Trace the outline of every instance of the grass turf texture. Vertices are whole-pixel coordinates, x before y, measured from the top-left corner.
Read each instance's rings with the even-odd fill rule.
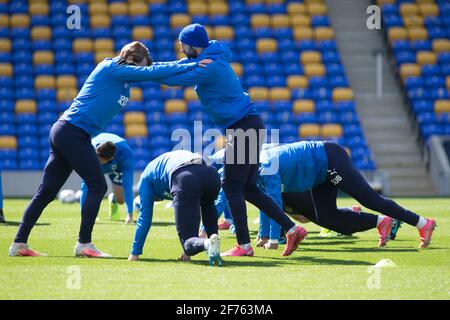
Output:
[[[290,257],[281,257],[282,248],[273,252],[255,247],[255,257],[226,258],[222,268],[208,266],[206,254],[200,253],[189,263],[176,261],[182,251],[175,231],[173,210],[164,208],[164,203],[159,203],[155,208],[154,223],[148,237],[141,262],[126,262],[136,227],[117,222],[109,221],[107,217],[107,202],[103,201],[98,221],[94,227],[93,241],[100,249],[115,256],[110,260],[74,258],[73,252],[80,221],[79,204],[61,204],[57,200],[49,205],[31,234],[29,244],[36,250],[47,253],[49,257],[29,258],[10,258],[7,253],[28,200],[5,200],[5,214],[9,224],[0,226],[0,299],[450,299],[450,216],[447,211],[450,206],[450,199],[396,199],[401,205],[430,217],[435,217],[438,225],[430,249],[418,250],[419,238],[417,230],[410,226],[403,224],[395,241],[388,242],[387,248],[377,249],[377,230],[360,233],[350,238],[318,238],[319,227],[311,224],[305,224],[310,235]],[[221,231],[222,251],[235,245],[235,238],[227,231]],[[258,225],[252,223],[258,213],[254,207],[249,207],[249,224],[252,239],[256,237]],[[390,259],[397,264],[398,268],[384,268],[376,270],[370,267],[382,259]],[[340,199],[339,205],[348,206],[356,203],[348,199]],[[78,289],[74,270],[78,270],[81,277]]]

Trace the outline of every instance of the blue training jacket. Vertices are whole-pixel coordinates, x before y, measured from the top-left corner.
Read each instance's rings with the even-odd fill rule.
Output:
[[[327,176],[328,160],[322,141],[302,141],[268,149],[261,152],[258,183],[260,188],[274,200],[281,209],[282,203],[281,192],[301,192],[309,190],[318,185],[324,182]],[[268,174],[271,170],[271,166],[276,162],[274,161],[278,161],[279,168],[275,174]]]
[[[198,65],[197,63],[177,64],[179,63],[163,64],[157,64],[147,67],[142,67],[124,64],[119,64],[119,58],[108,58],[100,62],[89,76],[75,99],[69,108],[64,113],[61,118],[86,131],[89,135],[94,136],[100,133],[111,119],[125,107],[129,99],[130,93],[130,83],[154,80],[172,76],[178,73],[193,69]]]
[[[132,214],[133,210],[134,192],[133,194],[134,172],[134,155],[126,140],[114,134],[108,133],[101,133],[92,139],[92,144],[94,148],[103,143],[109,141],[114,143],[116,147],[116,153],[113,159],[109,162],[101,165],[103,173],[107,174],[110,178],[112,183],[118,185],[123,185],[124,196],[128,214]],[[81,205],[83,204],[87,191],[87,187],[83,181],[81,187],[82,194],[80,201]]]
[[[182,64],[193,61],[197,62],[208,58],[214,61],[205,68],[196,68],[187,72],[169,77],[159,79],[155,82],[172,86],[193,86],[206,112],[219,128],[225,129],[245,116],[251,114],[258,114],[250,98],[249,94],[244,91],[239,80],[230,65],[231,59],[231,52],[228,46],[224,42],[211,40],[209,44],[196,59],[182,59],[177,63]]]
[[[144,243],[152,223],[154,200],[172,199],[170,192],[172,173],[185,164],[195,159],[201,159],[201,156],[185,150],[177,150],[170,152],[164,153],[150,162],[141,175],[138,186],[141,205],[140,208],[140,214],[138,219],[131,253],[134,255],[141,255],[143,250]]]

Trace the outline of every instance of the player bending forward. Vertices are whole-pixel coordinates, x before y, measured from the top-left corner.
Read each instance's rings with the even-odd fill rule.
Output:
[[[202,251],[207,251],[210,264],[212,265],[216,262],[221,266],[222,262],[220,255],[220,240],[218,236],[217,211],[214,202],[218,195],[220,188],[220,178],[215,168],[206,164],[201,156],[184,150],[179,150],[163,154],[149,163],[142,174],[138,185],[140,201],[140,212],[137,224],[131,253],[128,260],[138,260],[143,251],[144,243],[152,223],[154,201],[173,198],[176,228],[184,253],[180,259],[186,260]],[[209,239],[198,238],[198,232],[201,218]]]

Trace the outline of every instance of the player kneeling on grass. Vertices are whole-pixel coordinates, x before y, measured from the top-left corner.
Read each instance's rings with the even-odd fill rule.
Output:
[[[126,140],[114,134],[108,133],[101,133],[92,139],[92,144],[96,150],[102,169],[103,173],[108,175],[112,184],[113,193],[110,193],[108,197],[109,205],[109,215],[111,220],[118,221],[120,220],[119,204],[126,203],[127,215],[125,222],[128,224],[133,222],[133,207],[134,195],[133,191],[134,173],[134,155]],[[83,205],[87,191],[87,185],[82,181],[81,190],[82,192],[79,204]]]
[[[210,264],[213,265],[216,261],[220,266],[222,262],[220,255],[220,241],[218,236],[217,217],[217,212],[214,202],[218,195],[221,185],[219,176],[215,168],[206,164],[201,156],[188,151],[178,150],[163,154],[149,163],[142,174],[138,185],[140,201],[140,212],[136,228],[132,250],[128,260],[138,260],[143,251],[144,243],[152,223],[154,201],[173,198],[173,205],[175,213],[175,222],[178,235],[184,251],[181,260],[189,260],[189,257],[203,251],[207,251]],[[201,218],[209,239],[198,238],[198,233]]]
[[[341,146],[333,142],[311,141],[304,141],[285,145],[269,149],[261,152],[261,158],[259,183],[260,187],[276,201],[279,206],[283,206],[282,193],[287,193],[284,204],[288,211],[299,213],[323,227],[345,234],[368,230],[377,227],[379,235],[379,247],[385,246],[392,228],[393,219],[397,219],[417,228],[420,235],[420,248],[425,248],[430,244],[433,231],[436,226],[435,220],[422,217],[400,206],[393,201],[380,195],[372,189],[352,163],[345,149]],[[336,204],[337,193],[339,189],[358,201],[361,205],[384,215],[377,215],[360,212],[355,212],[350,209],[337,209]],[[276,175],[268,172],[276,160],[279,166]]]
[[[124,46],[117,57],[103,59],[91,73],[71,105],[51,128],[49,136],[50,146],[50,155],[44,170],[42,181],[36,194],[25,211],[15,239],[9,250],[9,256],[38,256],[42,254],[28,248],[27,242],[30,232],[48,204],[53,201],[74,169],[87,185],[87,193],[86,198],[81,208],[81,223],[78,241],[74,250],[75,256],[83,256],[99,258],[112,257],[97,249],[91,242],[92,232],[101,202],[107,190],[107,184],[95,151],[91,143],[91,138],[99,134],[113,117],[123,110],[126,106],[130,96],[130,83],[149,81],[172,76],[204,65],[202,61],[184,64],[171,63],[152,66],[152,61],[147,47],[141,43],[135,41]]]

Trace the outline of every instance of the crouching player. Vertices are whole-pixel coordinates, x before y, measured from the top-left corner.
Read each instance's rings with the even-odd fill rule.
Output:
[[[175,213],[175,222],[178,235],[184,251],[181,259],[184,260],[203,251],[207,251],[210,264],[212,265],[216,262],[221,266],[222,262],[220,255],[220,241],[218,236],[217,211],[214,202],[218,195],[221,185],[220,179],[216,169],[206,164],[201,156],[184,150],[178,150],[163,154],[149,163],[142,174],[138,185],[140,201],[140,212],[137,224],[131,253],[128,260],[138,260],[143,251],[144,243],[152,223],[154,201],[173,198],[173,205]],[[198,238],[198,232],[201,218],[209,239]]]
[[[377,227],[379,235],[379,247],[385,246],[392,228],[393,219],[397,219],[417,228],[420,235],[420,248],[424,248],[429,245],[436,223],[434,219],[427,219],[412,212],[400,206],[393,201],[380,195],[371,188],[356,168],[354,168],[348,155],[343,147],[333,142],[305,141],[285,145],[266,150],[261,153],[261,158],[259,184],[262,189],[275,199],[278,205],[282,206],[282,193],[288,193],[284,198],[287,211],[299,213],[310,220],[323,227],[345,234],[368,230]],[[338,189],[348,194],[365,207],[383,214],[384,216],[352,211],[351,209],[337,209],[336,202]],[[279,164],[279,169],[276,174],[266,174],[275,159]]]
[[[114,134],[108,133],[101,133],[92,139],[92,144],[95,149],[101,165],[103,173],[108,175],[112,184],[112,188],[113,192],[109,194],[108,198],[109,204],[109,215],[111,219],[116,221],[120,220],[120,214],[118,205],[125,202],[127,211],[126,224],[133,223],[133,207],[134,195],[133,191],[134,175],[134,155],[126,140]],[[81,187],[82,195],[81,193],[80,204],[83,205],[87,191],[86,183],[82,182]]]

